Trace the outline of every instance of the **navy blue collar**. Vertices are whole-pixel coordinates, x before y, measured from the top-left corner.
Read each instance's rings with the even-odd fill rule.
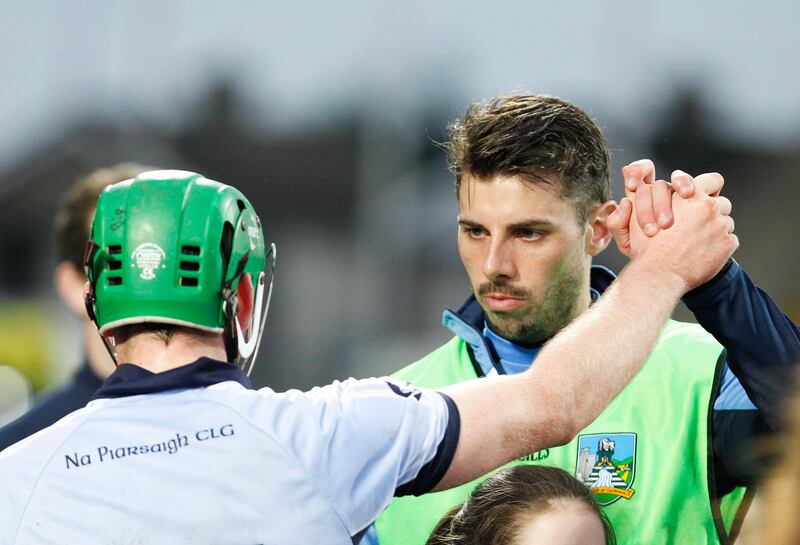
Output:
[[[113,398],[161,392],[169,390],[206,387],[215,384],[228,381],[235,381],[247,388],[252,388],[251,382],[238,367],[232,364],[207,358],[201,358],[193,363],[161,373],[155,373],[133,364],[121,364],[103,383],[93,396],[92,400],[104,398]]]

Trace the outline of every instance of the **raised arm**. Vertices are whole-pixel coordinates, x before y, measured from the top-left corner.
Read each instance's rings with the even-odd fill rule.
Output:
[[[722,273],[711,282],[687,294],[684,301],[704,329],[710,333],[726,348],[728,365],[769,427],[774,430],[780,429],[783,411],[783,404],[792,388],[795,375],[800,364],[800,330],[780,309],[765,292],[756,286],[740,266],[732,260]]]
[[[772,431],[781,428],[783,403],[792,389],[797,369],[800,365],[800,330],[780,309],[766,292],[757,287],[741,267],[731,260],[715,278],[684,296],[684,302],[693,313],[699,324],[725,347],[729,367],[759,412],[760,417]],[[668,228],[671,223],[671,201],[663,196],[669,194],[666,183],[654,183],[655,167],[650,160],[642,160],[622,168],[626,182],[626,194],[635,200],[636,222],[630,221],[631,232],[658,217],[665,217],[665,222],[657,222],[660,228]],[[683,171],[674,171],[669,188],[685,197],[697,191],[716,196],[725,184],[722,176],[716,173],[703,174],[693,179]],[[717,198],[730,210],[730,202],[722,197]],[[633,206],[626,204],[626,209],[629,213]]]
[[[566,443],[595,418],[635,375],[654,345],[663,326],[681,295],[711,278],[721,269],[738,245],[731,220],[719,210],[719,200],[699,194],[687,199],[677,199],[673,202],[674,226],[645,241],[630,263],[600,301],[550,341],[539,354],[536,365],[521,375],[495,377],[456,385],[443,390],[455,401],[461,415],[461,434],[453,461],[437,489],[448,488],[475,478],[516,457],[548,447]]]

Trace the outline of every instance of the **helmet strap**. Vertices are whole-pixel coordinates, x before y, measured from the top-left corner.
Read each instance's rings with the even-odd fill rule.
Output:
[[[225,288],[223,292],[224,301],[223,306],[223,310],[225,318],[224,337],[224,341],[227,359],[230,363],[239,363],[237,334],[237,330],[234,324],[238,310],[238,297],[235,291]]]
[[[113,338],[109,338],[99,332],[95,307],[96,299],[94,285],[90,278],[89,285],[89,292],[84,297],[84,302],[87,313],[90,319],[97,329],[102,341],[116,367],[118,365],[118,361],[114,344]]]

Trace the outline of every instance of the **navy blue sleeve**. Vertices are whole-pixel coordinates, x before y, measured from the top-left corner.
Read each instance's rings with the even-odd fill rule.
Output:
[[[687,294],[683,299],[688,308],[693,312],[699,324],[722,344],[727,352],[727,363],[770,430],[777,430],[782,428],[782,406],[793,386],[797,369],[800,364],[800,332],[795,324],[783,313],[766,293],[756,286],[740,266],[732,259],[723,271],[708,283]]]
[[[0,427],[0,451],[54,423],[71,412],[84,407],[94,392],[101,384],[100,379],[96,377],[86,363],[67,385],[48,393],[38,400],[32,409],[23,415],[4,426]]]

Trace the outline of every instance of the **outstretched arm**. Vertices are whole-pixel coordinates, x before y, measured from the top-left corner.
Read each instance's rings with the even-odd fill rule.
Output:
[[[686,294],[683,301],[694,314],[699,324],[722,344],[727,352],[727,363],[768,427],[773,430],[780,429],[784,402],[791,390],[800,360],[800,331],[765,292],[756,286],[740,266],[731,260],[722,272],[709,282]],[[652,222],[654,217],[663,216],[668,219],[658,228],[667,228],[671,223],[671,200],[665,200],[662,195],[665,184],[659,188],[655,182],[655,167],[651,161],[641,160],[623,168],[627,193],[635,201],[636,221],[630,221],[631,237],[636,243],[637,227]],[[723,177],[715,173],[701,175],[693,179],[685,172],[675,171],[672,176],[670,188],[682,196],[691,197],[696,191],[717,196],[724,183]],[[621,223],[634,207],[628,204],[622,211]],[[726,200],[725,206],[730,210],[730,202]],[[639,197],[644,190],[644,198]]]
[[[550,341],[539,354],[536,365],[521,375],[496,377],[455,385],[444,390],[455,402],[461,414],[461,434],[453,461],[437,489],[448,488],[475,478],[498,466],[523,454],[568,442],[597,416],[637,372],[653,347],[664,324],[681,295],[711,278],[719,271],[738,245],[730,219],[720,212],[713,198],[699,195],[673,202],[675,225],[647,241],[600,301]],[[502,404],[504,411],[495,410]]]

